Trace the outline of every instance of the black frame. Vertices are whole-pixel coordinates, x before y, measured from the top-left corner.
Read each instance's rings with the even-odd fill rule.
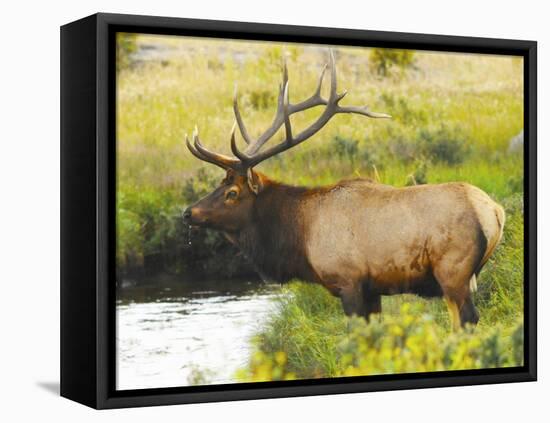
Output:
[[[61,395],[94,408],[111,408],[327,394],[528,381],[537,380],[536,317],[536,130],[536,92],[537,42],[512,40],[295,26],[99,13],[61,27]],[[258,40],[404,48],[427,50],[517,55],[524,57],[524,108],[525,268],[525,363],[523,367],[455,371],[277,382],[269,382],[115,391],[115,288],[114,284],[115,200],[115,36],[116,32],[131,32]]]

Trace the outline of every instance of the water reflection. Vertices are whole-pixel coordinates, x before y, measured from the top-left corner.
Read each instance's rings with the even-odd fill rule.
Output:
[[[161,282],[154,285],[119,289],[117,303],[117,389],[130,389],[185,386],[198,370],[204,373],[209,383],[234,383],[233,375],[236,369],[246,364],[250,351],[250,337],[258,328],[272,305],[272,300],[278,291],[278,285],[269,285],[246,281],[211,281],[198,283],[172,282]]]

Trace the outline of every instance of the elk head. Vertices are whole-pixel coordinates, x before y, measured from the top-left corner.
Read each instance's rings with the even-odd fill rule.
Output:
[[[299,103],[290,103],[287,63],[283,60],[283,77],[279,89],[277,112],[270,127],[255,140],[249,135],[239,110],[237,91],[235,90],[233,105],[235,120],[231,133],[230,142],[234,157],[211,151],[200,142],[197,127],[193,133],[193,143],[186,135],[186,144],[191,153],[199,159],[220,167],[226,171],[226,176],[219,187],[207,196],[188,208],[184,213],[184,217],[189,224],[209,227],[229,233],[236,233],[249,222],[254,202],[269,182],[265,176],[253,170],[254,166],[305,141],[323,128],[334,115],[341,113],[351,113],[373,118],[390,118],[387,114],[372,112],[365,106],[341,106],[339,103],[348,92],[337,93],[337,77],[334,56],[331,49],[329,53],[329,64],[325,65],[320,75],[316,89],[312,96]],[[324,110],[314,123],[297,134],[293,133],[290,120],[290,115],[318,106],[325,106]],[[284,125],[284,138],[281,142],[266,149],[261,149],[277,132]],[[327,67],[330,67],[330,85],[329,96],[325,99],[321,94],[322,84]],[[237,145],[235,133],[237,127],[247,146],[242,152]]]
[[[253,203],[260,190],[269,182],[266,177],[249,169],[246,176],[230,168],[226,172],[226,176],[215,190],[185,210],[183,217],[190,224],[197,226],[202,226],[223,231],[230,234],[238,232],[242,228],[250,221]]]

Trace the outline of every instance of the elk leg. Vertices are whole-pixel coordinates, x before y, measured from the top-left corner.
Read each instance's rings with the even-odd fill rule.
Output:
[[[463,315],[470,317],[472,313],[471,310],[473,304],[464,305],[470,297],[469,284],[471,274],[464,275],[462,270],[457,271],[450,266],[447,271],[442,271],[438,269],[434,271],[434,275],[441,287],[446,304],[448,309],[453,331],[458,331],[464,324]]]
[[[362,291],[360,287],[348,287],[340,290],[339,296],[342,302],[344,313],[348,316],[356,315],[361,316],[366,316],[366,312],[365,305],[361,291]]]
[[[468,296],[464,302],[464,303],[460,309],[460,322],[463,327],[468,323],[475,325],[479,322],[479,314],[477,310],[474,305],[470,296]]]
[[[364,290],[363,296],[365,311],[364,315],[368,323],[369,322],[372,314],[381,314],[382,309],[381,302],[381,295],[370,292],[365,292]]]
[[[477,313],[471,302],[470,295],[470,282],[477,266],[477,258],[471,251],[464,249],[459,249],[447,253],[434,267],[433,274],[442,290],[445,301],[447,305],[453,330],[456,331],[468,321],[473,322]]]
[[[460,329],[461,323],[459,315],[459,309],[458,305],[452,298],[448,296],[444,296],[445,301],[447,306],[450,318],[452,330],[456,332]]]

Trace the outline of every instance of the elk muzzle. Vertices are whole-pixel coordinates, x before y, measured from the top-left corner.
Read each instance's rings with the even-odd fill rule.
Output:
[[[192,215],[192,211],[190,207],[186,209],[182,212],[182,218],[185,223],[188,223],[190,220]]]
[[[204,215],[200,208],[191,206],[183,211],[182,216],[183,220],[185,224],[200,226],[202,224],[206,224],[207,220]]]

